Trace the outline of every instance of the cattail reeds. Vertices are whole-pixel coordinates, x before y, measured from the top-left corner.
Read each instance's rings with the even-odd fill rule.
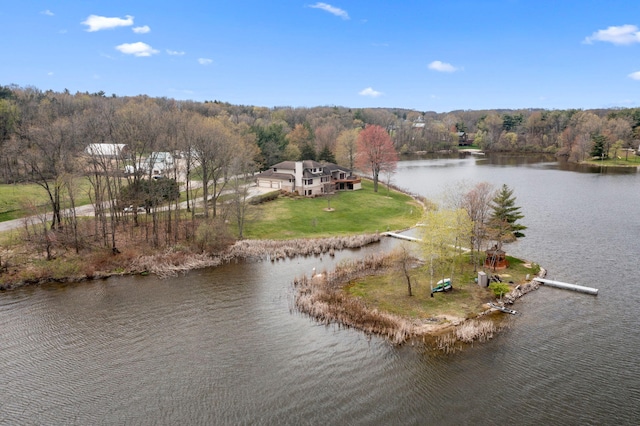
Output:
[[[376,234],[312,239],[278,240],[242,240],[235,243],[223,252],[214,254],[202,253],[190,253],[170,249],[158,254],[140,256],[133,260],[129,266],[127,272],[132,273],[148,272],[162,278],[169,277],[194,269],[217,266],[222,264],[240,260],[262,260],[267,259],[273,261],[282,260],[298,256],[319,255],[326,253],[333,253],[337,250],[359,248],[380,240],[380,236]]]
[[[294,279],[294,286],[296,290],[295,305],[298,310],[309,315],[323,324],[336,324],[343,326],[356,328],[368,334],[374,334],[384,336],[395,344],[404,343],[416,335],[417,325],[413,321],[388,313],[369,308],[362,300],[350,296],[341,290],[342,284],[390,266],[391,258],[387,255],[370,255],[361,260],[346,262],[337,267],[333,272],[316,276],[311,279],[305,276]]]

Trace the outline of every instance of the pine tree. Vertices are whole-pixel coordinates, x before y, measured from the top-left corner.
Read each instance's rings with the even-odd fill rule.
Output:
[[[318,154],[318,161],[322,161],[332,163],[336,163],[336,160],[334,155],[331,151],[328,146],[325,146],[322,151]]]
[[[489,221],[489,231],[493,238],[497,243],[497,248],[501,249],[503,243],[512,242],[526,235],[520,231],[527,229],[527,227],[516,222],[525,217],[520,211],[520,207],[515,206],[516,197],[513,196],[513,190],[509,188],[505,183],[502,187],[493,199],[491,203],[492,212]]]
[[[601,159],[605,159],[609,157],[608,156],[605,149],[606,137],[600,134],[597,134],[591,137],[594,144],[590,153],[592,157],[597,157]]]

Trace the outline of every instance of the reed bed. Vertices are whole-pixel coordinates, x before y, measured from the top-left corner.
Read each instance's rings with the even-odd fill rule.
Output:
[[[316,320],[324,324],[336,324],[340,326],[356,328],[368,334],[374,334],[384,336],[395,344],[401,344],[418,335],[418,323],[392,314],[369,308],[362,300],[349,296],[341,290],[343,284],[368,274],[383,270],[391,266],[391,255],[370,255],[361,260],[345,262],[337,267],[333,272],[320,274],[310,278],[306,276],[296,278],[293,283],[296,290],[295,299],[295,306],[299,311],[307,314]]]
[[[278,260],[302,256],[327,254],[334,256],[336,250],[341,250],[362,247],[380,240],[380,234],[368,234],[356,236],[312,239],[278,240],[244,240],[236,242],[225,251],[217,254],[201,253],[187,253],[183,251],[170,249],[162,253],[140,256],[133,260],[127,271],[129,273],[151,273],[161,278],[171,277],[195,269],[210,267],[239,260]]]
[[[501,328],[496,325],[496,323],[490,320],[473,319],[465,321],[448,333],[438,336],[435,340],[435,348],[445,353],[453,353],[462,349],[465,344],[472,344],[475,342],[485,342],[493,338],[494,336]]]
[[[131,265],[131,273],[135,273],[146,272],[151,273],[161,278],[166,278],[178,275],[180,273],[185,273],[190,270],[218,266],[224,262],[220,257],[213,257],[207,254],[191,254],[187,256],[183,253],[180,253],[170,250],[165,253],[147,256],[141,256],[134,260]]]
[[[242,240],[237,242],[226,251],[222,257],[233,259],[267,259],[273,261],[285,259],[299,256],[320,255],[325,254],[334,255],[335,251],[354,248],[359,248],[375,242],[379,242],[381,238],[379,234],[364,234],[354,236],[321,238],[313,239],[273,240]]]

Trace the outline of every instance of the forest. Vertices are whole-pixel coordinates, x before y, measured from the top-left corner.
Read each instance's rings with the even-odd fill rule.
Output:
[[[377,125],[387,130],[398,155],[458,150],[461,143],[487,151],[550,153],[576,163],[598,156],[617,156],[637,150],[640,138],[640,108],[588,110],[464,110],[441,113],[394,108],[351,108],[338,106],[298,107],[266,107],[231,104],[219,101],[194,102],[144,96],[122,97],[102,93],[70,93],[9,85],[0,87],[0,184],[36,183],[47,192],[49,218],[42,220],[43,235],[39,236],[47,250],[62,239],[77,252],[85,245],[89,234],[114,252],[118,251],[117,236],[122,223],[140,226],[138,208],[144,211],[145,239],[156,247],[169,246],[179,240],[218,241],[196,223],[201,219],[236,224],[240,235],[249,203],[246,183],[249,176],[281,161],[306,159],[334,162],[353,169],[356,162],[358,133],[369,125]],[[141,164],[154,152],[170,152],[185,165],[179,175],[176,170],[165,180],[151,180],[151,171],[144,171]],[[82,234],[78,219],[65,208],[77,206],[82,191],[96,209],[93,229]],[[126,156],[87,155],[87,147],[92,144],[116,144],[126,147]],[[180,190],[176,183],[185,184],[186,210],[180,207]],[[209,201],[197,209],[192,200],[195,192]],[[55,242],[47,230],[57,230]],[[132,166],[135,173],[125,173]]]

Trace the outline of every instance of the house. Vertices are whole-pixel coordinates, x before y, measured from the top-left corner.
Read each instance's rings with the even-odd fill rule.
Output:
[[[152,175],[163,175],[168,173],[174,170],[175,166],[174,158],[171,153],[167,152],[152,152],[144,161],[141,168],[147,171],[150,171]]]
[[[457,132],[458,142],[458,146],[470,146],[474,144],[475,136],[474,134],[469,134],[465,132]]]
[[[336,190],[356,190],[361,189],[361,180],[353,175],[350,170],[331,163],[323,164],[310,160],[302,161],[286,161],[273,165],[267,170],[255,176],[258,187],[275,189],[307,196],[321,195],[334,192]]]
[[[93,143],[95,144],[89,144],[85,149],[85,153],[92,157],[96,157],[112,159],[121,158],[127,154],[127,148],[126,144]]]
[[[426,123],[425,122],[423,117],[421,116],[419,116],[412,124],[412,128],[416,128],[420,129],[425,128]]]
[[[353,175],[350,170],[332,163],[327,163],[323,165],[325,170],[331,177],[331,182],[335,191],[356,190],[361,189],[361,180]]]

